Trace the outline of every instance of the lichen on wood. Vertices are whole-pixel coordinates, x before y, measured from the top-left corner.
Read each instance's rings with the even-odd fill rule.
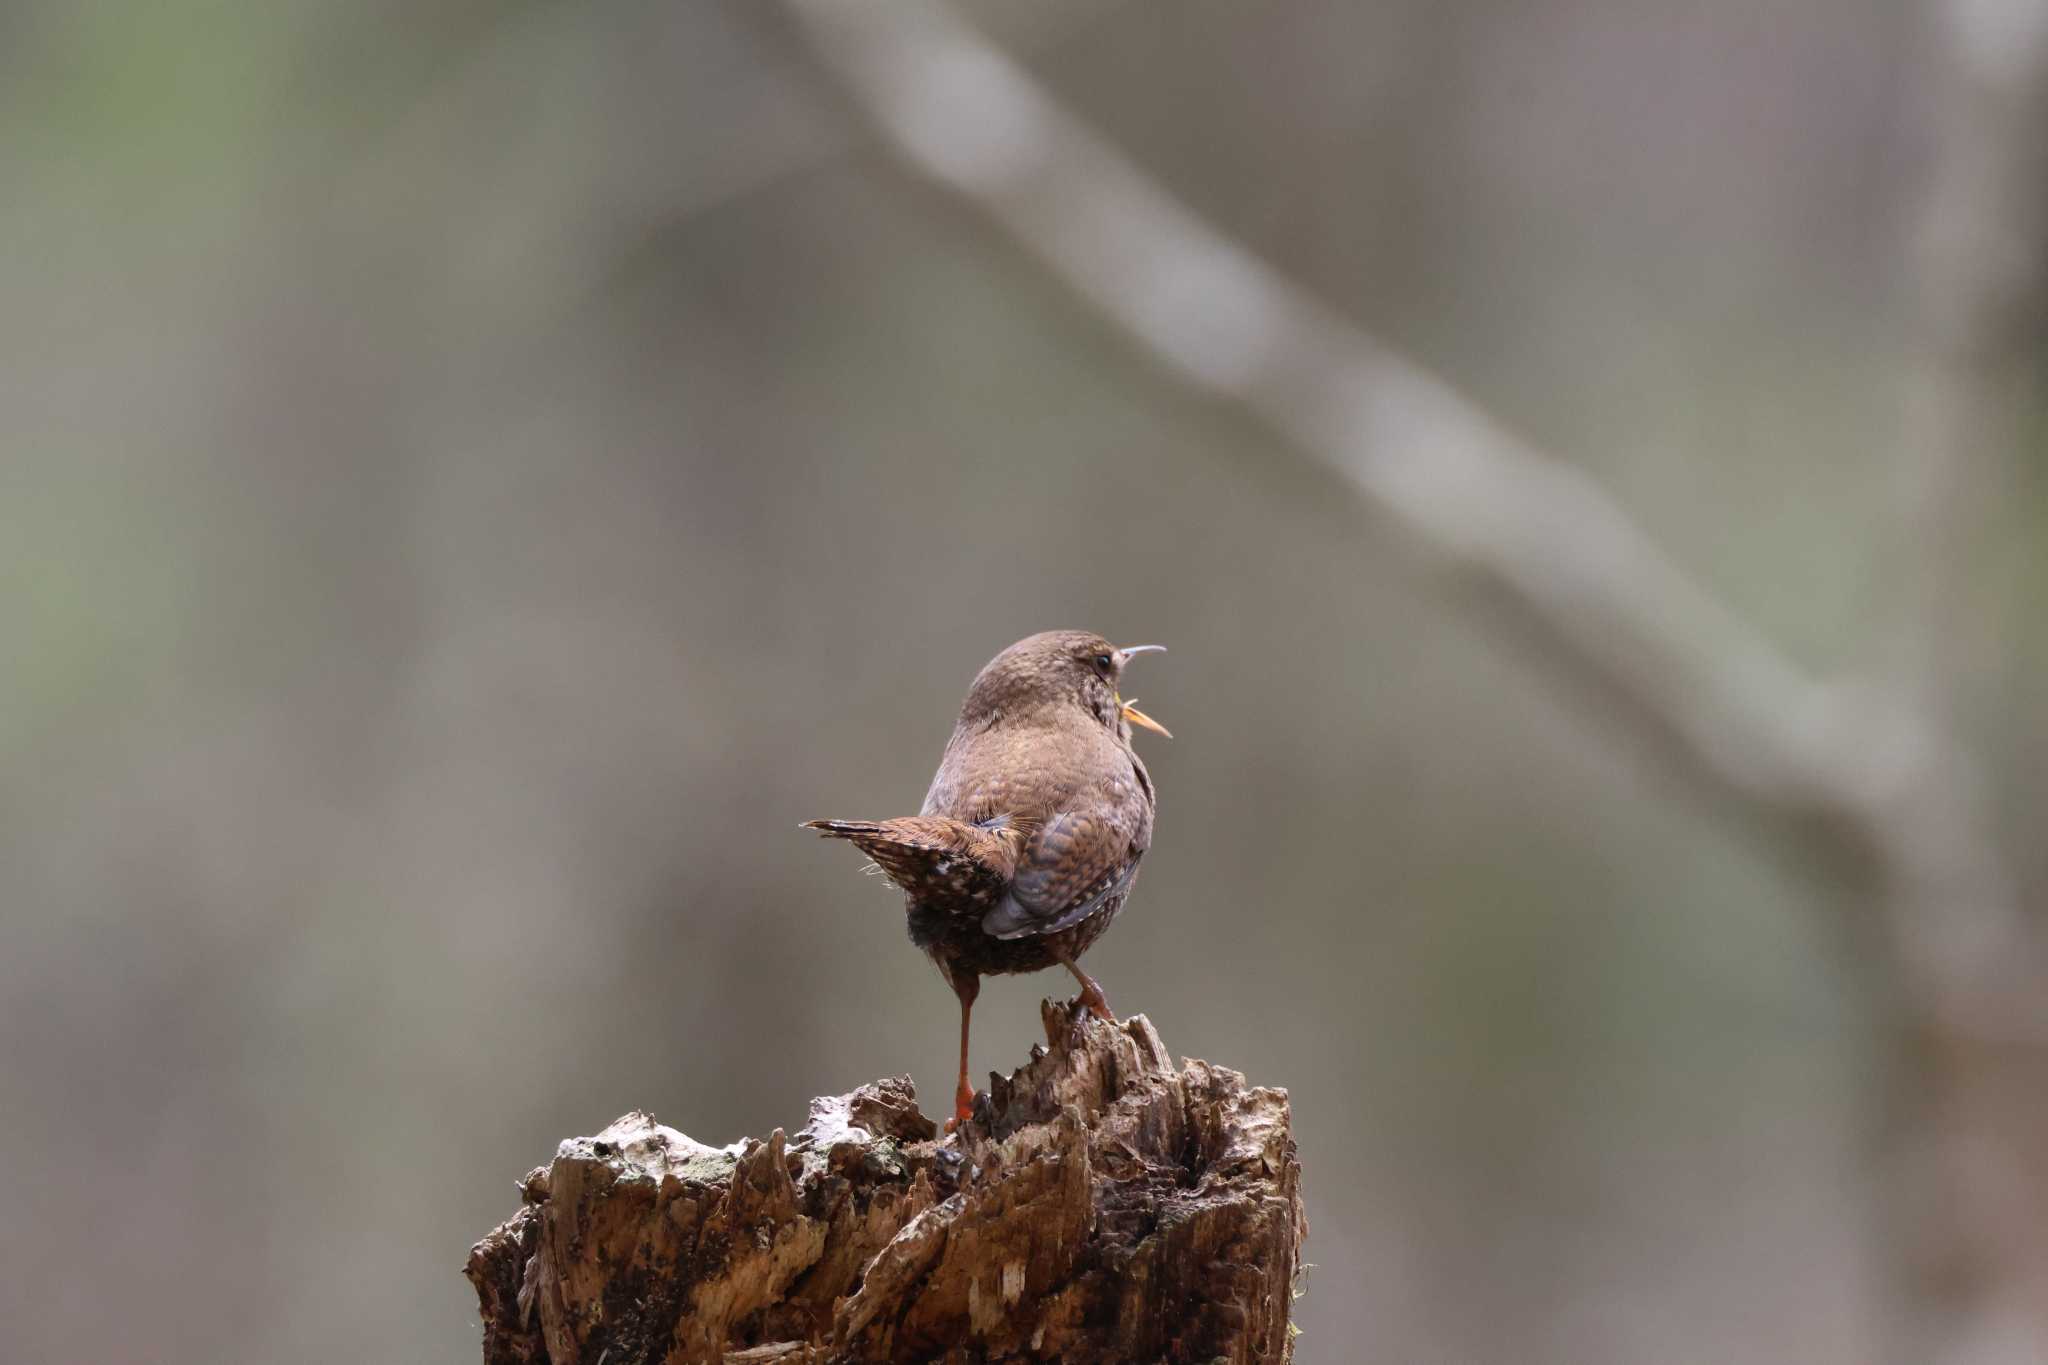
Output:
[[[1049,1001],[1043,1009],[1048,1044],[977,1100],[975,1118],[944,1138],[918,1108],[908,1079],[887,1079],[814,1102],[800,1131],[711,1149],[637,1111],[595,1135],[562,1142],[554,1160],[522,1181],[523,1207],[473,1248],[466,1271],[481,1301],[485,1365],[844,1365],[865,1362],[1286,1363],[1291,1357],[1290,1309],[1305,1227],[1286,1091],[1251,1087],[1241,1074],[1197,1060],[1173,1066],[1157,1033],[1142,1015],[1113,1026]]]

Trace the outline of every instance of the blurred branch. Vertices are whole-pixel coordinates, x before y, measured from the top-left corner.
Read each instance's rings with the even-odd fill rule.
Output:
[[[1682,776],[1810,848],[1817,840],[1864,876],[1885,913],[1859,917],[1907,1012],[1931,1033],[2048,1039],[2048,1004],[2034,991],[2029,934],[1997,854],[1978,830],[1966,761],[1931,719],[1894,698],[1817,682],[1680,568],[1585,474],[1514,436],[1449,384],[1380,344],[1210,226],[1042,92],[1011,59],[938,3],[788,0],[804,34],[905,161],[978,207],[1198,394],[1234,401],[1339,476],[1442,565],[1487,588],[1560,664],[1589,682]]]
[[[1924,189],[1914,263],[1919,331],[1908,378],[1912,403],[1900,488],[1894,688],[1933,727],[1957,710],[1952,694],[1969,669],[1996,662],[2005,647],[1967,592],[1971,542],[2011,478],[2029,365],[2037,352],[2048,277],[2048,143],[2048,0],[1938,0],[1928,8],[1933,155]],[[1910,1252],[1905,1283],[1904,1358],[1967,1362],[2048,1359],[2048,1057],[2041,1050],[1985,1047],[1980,1039],[1957,1038],[1916,1051],[1895,1072],[1895,1134],[1912,1198],[1894,1231]],[[1905,887],[1918,920],[1942,914],[1937,888]],[[2035,998],[2048,997],[2048,979],[2036,971]]]
[[[2048,117],[2048,5],[2039,0],[1943,0],[1930,6],[1934,148],[1920,209],[1914,259],[1919,343],[1910,375],[1911,423],[1899,480],[1900,531],[1896,676],[1927,714],[1938,717],[1947,704],[1947,684],[1969,647],[1956,581],[1968,557],[1967,529],[1993,504],[1992,492],[2010,473],[2015,372],[2037,340],[2044,299],[2044,247],[2048,245],[2048,163],[2040,131]]]

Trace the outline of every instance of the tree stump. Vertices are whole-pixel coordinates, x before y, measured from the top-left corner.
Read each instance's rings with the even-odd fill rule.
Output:
[[[1050,1001],[1042,1008],[1048,1045],[1034,1046],[1030,1062],[977,1099],[975,1119],[944,1138],[917,1108],[908,1078],[881,1080],[842,1096],[816,1099],[802,1130],[710,1148],[636,1111],[594,1136],[571,1139],[521,1183],[524,1206],[472,1249],[466,1271],[481,1300],[484,1365],[851,1365],[855,1362],[1287,1363],[1292,1357],[1291,1303],[1306,1229],[1286,1091],[1251,1087],[1240,1073],[1192,1059],[1174,1068],[1156,1031],[1142,1015],[1114,1026]]]

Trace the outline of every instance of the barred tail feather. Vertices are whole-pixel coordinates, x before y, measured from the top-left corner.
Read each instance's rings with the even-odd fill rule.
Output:
[[[881,821],[819,820],[804,825],[826,837],[849,841],[870,857],[891,882],[924,904],[966,913],[982,914],[1003,894],[1015,869],[1022,833],[1012,827],[988,828],[937,816],[913,816]]]

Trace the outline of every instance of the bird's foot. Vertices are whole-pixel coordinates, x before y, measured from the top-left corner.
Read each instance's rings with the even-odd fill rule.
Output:
[[[1084,1038],[1090,1016],[1115,1026],[1118,1022],[1099,989],[1092,993],[1085,991],[1065,1003],[1066,1015],[1065,1044],[1069,1049],[1081,1047]]]
[[[950,1134],[956,1131],[958,1127],[972,1119],[974,1092],[963,1081],[956,1093],[956,1106],[955,1115],[947,1120],[944,1126],[944,1132]]]
[[[1078,1014],[1084,1008],[1098,1019],[1113,1025],[1118,1021],[1099,985],[1092,983],[1070,1002],[1070,1008]]]

